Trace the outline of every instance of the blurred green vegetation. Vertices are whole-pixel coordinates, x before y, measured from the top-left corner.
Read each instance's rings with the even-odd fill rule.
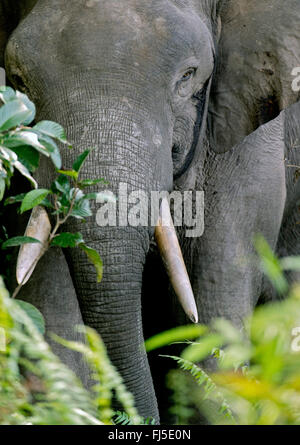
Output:
[[[114,393],[133,424],[139,424],[143,422],[135,409],[132,395],[128,393],[121,378],[109,360],[103,342],[93,329],[81,327],[86,337],[86,344],[67,342],[61,339],[56,339],[66,346],[82,353],[90,367],[94,384],[90,392],[83,388],[82,384],[70,370],[54,355],[34,322],[20,306],[17,301],[10,298],[0,277],[0,413],[0,425],[90,425],[113,424],[114,413],[111,404]]]
[[[280,260],[274,255],[263,237],[257,235],[255,245],[261,259],[261,266],[277,291],[278,296],[286,296],[284,300],[273,302],[257,307],[252,315],[245,320],[241,329],[236,328],[227,320],[216,318],[209,327],[199,327],[202,332],[197,341],[189,342],[180,357],[170,357],[177,361],[179,369],[173,370],[168,374],[167,385],[173,392],[170,412],[175,418],[177,424],[190,424],[199,419],[199,411],[211,424],[258,425],[300,425],[300,284],[289,285],[284,273],[287,270],[300,270],[300,257],[288,257]],[[155,343],[159,347],[181,340],[190,340],[191,329],[188,325],[185,334],[184,327],[180,328],[180,337],[175,329],[157,336],[145,342],[151,347]],[[208,358],[214,362],[215,371],[205,371],[202,362]]]

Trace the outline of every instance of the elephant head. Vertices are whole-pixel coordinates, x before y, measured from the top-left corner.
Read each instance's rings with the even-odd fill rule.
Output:
[[[75,147],[73,151],[63,153],[63,164],[68,165],[85,148],[95,146],[82,173],[83,177],[95,179],[101,177],[109,181],[109,188],[117,194],[119,183],[126,183],[129,193],[134,190],[146,192],[172,190],[174,178],[180,178],[187,173],[198,148],[199,137],[203,138],[206,119],[207,102],[215,55],[214,37],[215,2],[205,2],[204,8],[192,9],[192,2],[163,1],[109,0],[94,1],[80,0],[73,2],[42,0],[25,4],[27,10],[19,12],[22,19],[6,44],[5,65],[8,77],[13,86],[27,93],[37,106],[37,119],[51,119],[60,122],[66,129],[70,140]],[[158,416],[146,355],[141,349],[143,334],[141,314],[141,293],[143,269],[153,231],[153,227],[99,227],[94,219],[79,228],[76,220],[69,224],[70,230],[80,230],[88,244],[100,252],[104,265],[104,278],[101,284],[97,285],[92,267],[79,252],[69,253],[68,258],[84,322],[99,331],[107,345],[110,356],[133,393],[141,414]],[[45,161],[41,166],[37,179],[41,185],[48,185],[53,173]]]
[[[229,295],[230,307],[237,302],[230,294],[239,290],[241,281],[252,284],[247,287],[248,296],[258,289],[257,281],[245,280],[243,267],[233,274],[234,287],[226,275],[228,260],[233,255],[230,249],[235,244],[235,252],[243,251],[243,230],[235,231],[225,207],[234,195],[229,180],[223,184],[223,166],[228,164],[228,178],[234,177],[237,188],[241,172],[237,168],[240,151],[228,152],[222,160],[207,146],[206,125],[211,84],[216,60],[219,66],[210,104],[210,139],[215,152],[228,151],[232,142],[223,141],[217,130],[224,116],[233,112],[233,122],[240,109],[244,119],[244,109],[230,92],[217,90],[222,83],[221,69],[231,44],[228,27],[221,35],[221,53],[218,57],[217,44],[221,30],[219,12],[223,2],[215,0],[91,0],[26,0],[22,2],[2,2],[1,19],[5,30],[0,36],[0,49],[6,47],[5,64],[8,77],[13,86],[26,92],[37,105],[38,119],[58,120],[65,128],[75,149],[63,153],[63,163],[68,166],[85,147],[95,147],[82,172],[83,177],[91,179],[105,178],[113,192],[118,193],[119,183],[127,183],[128,192],[138,190],[148,194],[153,191],[170,191],[175,187],[184,190],[198,186],[204,188],[212,199],[208,207],[210,229],[203,241],[186,255],[192,257],[192,278],[202,312],[221,314]],[[144,266],[154,228],[120,224],[116,227],[101,227],[93,219],[80,228],[75,220],[69,224],[69,230],[82,232],[89,245],[101,253],[105,269],[103,282],[97,285],[93,268],[76,249],[67,255],[84,322],[98,330],[106,343],[110,357],[121,373],[128,387],[132,391],[141,415],[159,417],[146,354],[141,349],[143,334],[141,311],[141,292]],[[274,225],[268,223],[273,217],[271,210],[262,226],[272,233],[269,238],[275,243],[282,216],[283,203],[275,214]],[[48,186],[53,174],[45,160],[39,169],[38,180],[42,186]],[[228,138],[237,143],[253,128],[241,126],[241,132],[229,132]],[[233,213],[238,221],[242,218],[238,206],[244,200],[240,194]],[[260,201],[259,206],[244,212],[247,217],[265,207],[265,201]],[[255,227],[256,218],[252,218],[251,230],[245,229],[247,244]],[[219,307],[217,301],[222,286],[226,291]],[[6,25],[5,17],[14,17],[12,27]],[[239,165],[247,171],[248,164],[245,158]],[[207,310],[205,304],[211,293],[211,299]],[[240,10],[233,14],[243,14],[242,1]],[[224,244],[226,229],[230,235]],[[282,178],[282,164],[277,170]],[[241,43],[234,41],[234,49]],[[273,185],[262,182],[269,189]],[[258,175],[265,176],[261,168]],[[247,301],[244,306],[248,308],[251,304]],[[249,184],[244,180],[244,190]],[[198,261],[201,255],[205,262]],[[204,286],[198,281],[203,278]]]

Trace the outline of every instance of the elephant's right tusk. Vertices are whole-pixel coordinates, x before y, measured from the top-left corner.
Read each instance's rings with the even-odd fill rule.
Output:
[[[163,198],[161,204],[159,220],[155,230],[155,238],[161,255],[172,285],[177,296],[185,312],[191,321],[195,323],[198,323],[198,313],[193,292],[180,247],[174,225],[172,219],[168,202],[166,198]]]
[[[47,212],[43,207],[38,206],[33,209],[24,235],[30,237],[40,240],[40,243],[23,244],[19,251],[17,262],[17,266],[16,275],[18,284],[26,284],[33,272],[39,260],[45,252],[45,247],[51,231],[51,226]]]

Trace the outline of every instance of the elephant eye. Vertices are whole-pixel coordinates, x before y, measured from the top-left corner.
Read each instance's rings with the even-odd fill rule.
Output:
[[[190,69],[186,71],[183,75],[181,79],[181,82],[185,82],[191,79],[195,73],[196,72],[196,68],[190,68]]]

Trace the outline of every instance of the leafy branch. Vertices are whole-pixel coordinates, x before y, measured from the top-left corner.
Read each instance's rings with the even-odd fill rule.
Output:
[[[27,193],[5,199],[5,205],[21,203],[20,214],[33,209],[32,217],[39,219],[35,224],[50,228],[44,240],[34,237],[35,231],[33,227],[29,225],[24,236],[19,236],[9,239],[2,243],[2,250],[10,247],[21,246],[20,254],[25,255],[26,270],[13,294],[13,299],[17,296],[22,286],[27,282],[38,262],[50,247],[72,248],[77,247],[83,250],[96,269],[98,282],[102,280],[103,266],[98,252],[86,245],[81,233],[58,233],[63,225],[72,217],[82,220],[92,215],[90,201],[98,197],[100,193],[85,193],[86,188],[107,182],[101,178],[80,180],[80,172],[91,150],[86,150],[78,156],[73,165],[71,170],[63,170],[58,142],[70,146],[66,138],[65,131],[59,124],[49,121],[42,121],[31,127],[27,126],[33,122],[36,112],[34,104],[23,94],[8,87],[0,87],[0,99],[4,104],[0,109],[0,201],[4,198],[5,189],[9,187],[15,168],[32,183],[34,189]],[[41,153],[51,159],[59,176],[53,182],[50,189],[39,189],[37,183],[32,175],[38,166]],[[49,209],[55,221],[53,229],[47,219],[47,214],[39,211],[40,207]],[[41,244],[32,260],[31,248],[25,248],[27,244]],[[103,196],[104,201],[107,196]]]
[[[28,179],[34,188],[38,186],[32,174],[39,165],[40,154],[50,158],[57,169],[61,169],[61,158],[57,142],[70,146],[66,138],[65,131],[59,124],[49,121],[42,121],[32,127],[28,127],[34,121],[36,113],[35,105],[29,100],[27,96],[9,87],[0,87],[0,100],[3,104],[0,109],[0,201],[2,200],[6,189],[10,187],[11,179],[14,174],[15,169]]]

